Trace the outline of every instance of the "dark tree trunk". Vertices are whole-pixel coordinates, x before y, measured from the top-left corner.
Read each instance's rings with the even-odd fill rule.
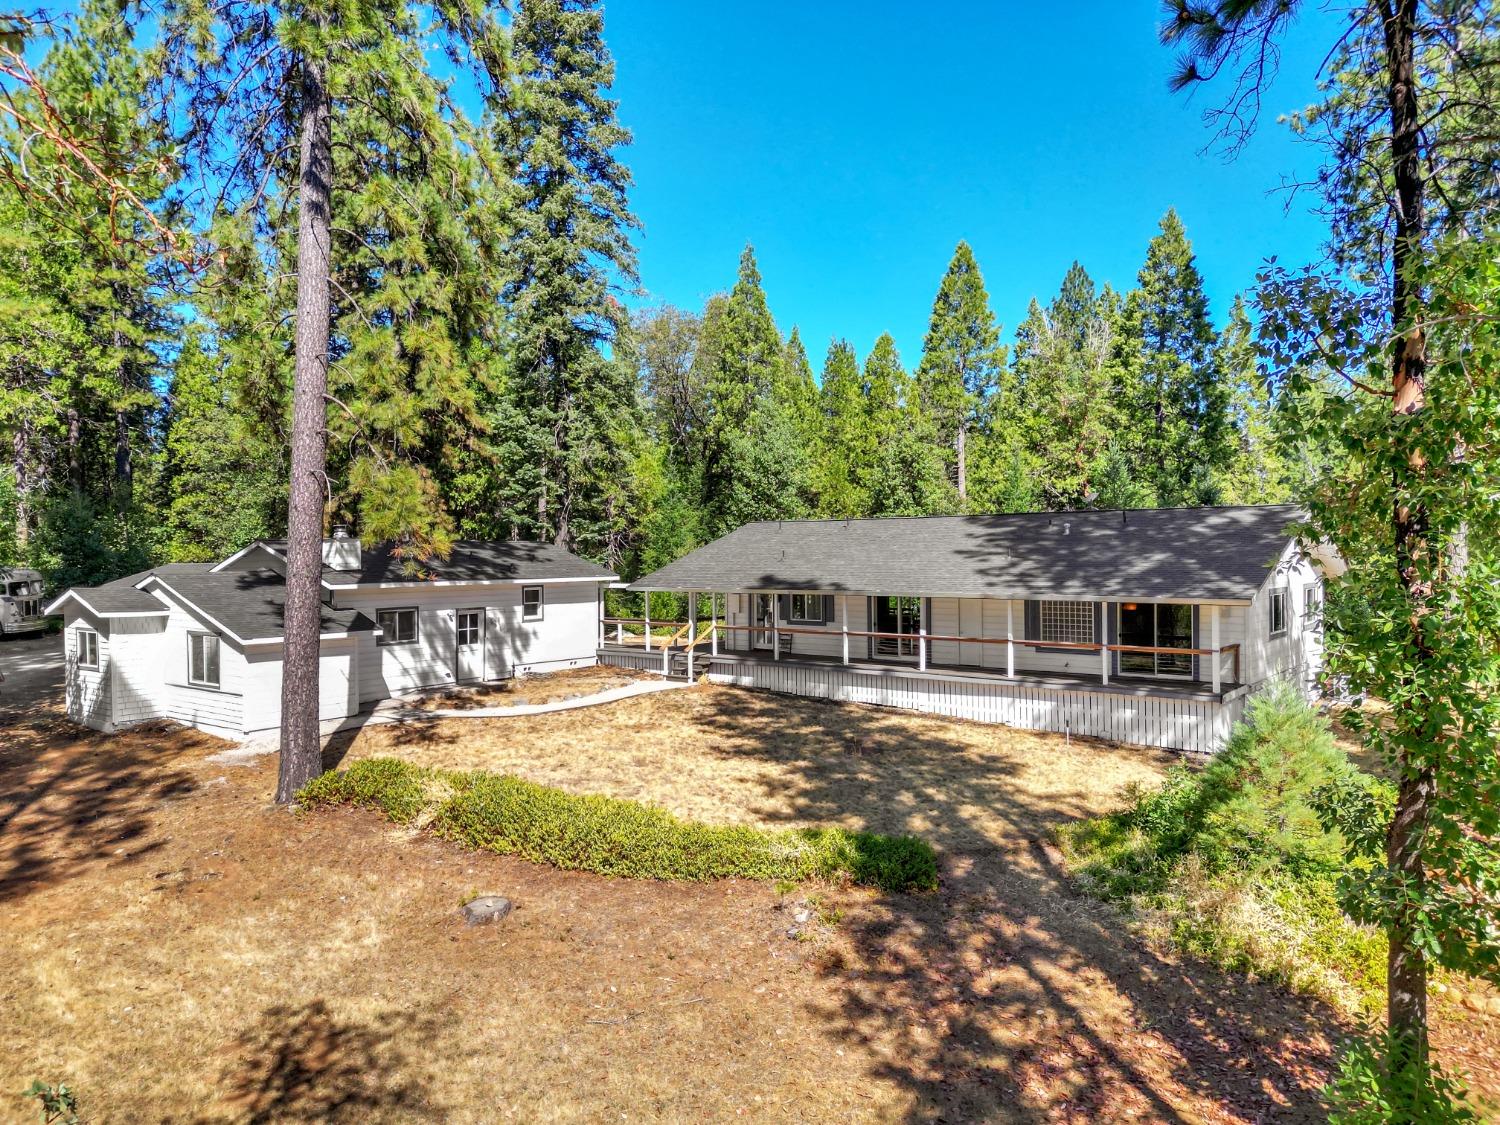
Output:
[[[1393,255],[1392,317],[1396,336],[1392,359],[1393,424],[1404,429],[1414,424],[1401,416],[1419,413],[1424,406],[1426,349],[1419,293],[1411,268],[1420,260],[1425,223],[1414,49],[1419,0],[1394,0],[1385,10],[1385,38],[1396,216]],[[1416,910],[1403,906],[1390,924],[1388,964],[1388,1025],[1397,1042],[1393,1068],[1421,1073],[1427,1062],[1427,962],[1415,938]],[[1434,563],[1427,537],[1426,514],[1414,496],[1424,465],[1415,452],[1398,475],[1393,521],[1396,564],[1414,613],[1416,659],[1434,659],[1423,633],[1421,610],[1427,598]],[[1408,900],[1420,900],[1426,880],[1422,854],[1430,808],[1437,795],[1433,770],[1404,768],[1396,806],[1387,837],[1387,864],[1409,884]]]
[[[23,418],[14,433],[12,443],[13,469],[16,494],[16,538],[18,546],[24,551],[29,542],[31,478],[29,473],[30,463],[30,441],[31,425],[29,419]]]
[[[280,763],[276,801],[290,804],[301,787],[321,771],[318,707],[323,512],[325,491],[326,407],[330,329],[330,242],[332,173],[330,105],[325,62],[303,60],[302,79],[297,296],[283,666]]]
[[[68,478],[69,487],[75,496],[81,495],[83,487],[81,455],[81,420],[76,406],[69,406],[66,413],[66,435]]]

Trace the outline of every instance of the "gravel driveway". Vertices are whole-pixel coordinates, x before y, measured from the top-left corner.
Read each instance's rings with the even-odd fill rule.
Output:
[[[0,684],[0,714],[10,711],[27,711],[37,707],[61,702],[64,678],[63,636],[60,632],[48,636],[0,639],[0,671],[5,679]]]

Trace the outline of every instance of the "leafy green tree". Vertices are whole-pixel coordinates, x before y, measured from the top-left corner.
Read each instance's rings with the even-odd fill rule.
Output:
[[[1500,382],[1480,376],[1500,365],[1500,337],[1490,309],[1500,277],[1493,251],[1500,195],[1492,174],[1494,137],[1500,124],[1500,17],[1491,6],[1392,0],[1348,8],[1326,68],[1333,77],[1320,104],[1293,122],[1298,132],[1328,145],[1319,185],[1332,222],[1327,261],[1320,269],[1265,271],[1258,294],[1261,344],[1295,399],[1317,407],[1289,420],[1308,442],[1334,444],[1342,453],[1309,496],[1308,539],[1331,541],[1348,565],[1339,599],[1329,598],[1329,668],[1391,704],[1379,722],[1361,722],[1366,742],[1383,757],[1399,791],[1390,813],[1352,819],[1351,847],[1376,863],[1344,884],[1348,907],[1389,934],[1387,1033],[1379,1057],[1352,1055],[1351,1066],[1379,1072],[1339,1083],[1343,1120],[1457,1120],[1452,1089],[1435,1070],[1428,1043],[1428,974],[1433,963],[1500,980],[1500,944],[1494,920],[1500,896],[1500,666],[1493,625],[1500,616],[1500,471]],[[1249,137],[1262,84],[1284,28],[1302,11],[1299,3],[1178,2],[1173,3],[1162,35],[1186,51],[1175,84],[1184,87],[1227,71],[1236,86],[1212,121],[1233,149]],[[1325,394],[1324,370],[1340,382],[1341,393]]]
[[[1136,287],[1126,298],[1118,344],[1124,369],[1123,432],[1153,491],[1164,505],[1211,503],[1215,498],[1200,474],[1221,472],[1230,455],[1227,393],[1218,374],[1214,347],[1216,336],[1209,315],[1208,302],[1192,249],[1176,211],[1169,210],[1161,221],[1159,234],[1152,239]]]
[[[217,561],[259,538],[275,537],[284,523],[285,469],[277,449],[267,446],[253,426],[246,426],[230,376],[222,359],[205,352],[199,331],[189,335],[175,362],[165,426],[165,470],[161,484],[164,501],[166,552],[171,561]]]
[[[618,479],[630,466],[618,439],[629,427],[636,404],[634,381],[626,366],[608,361],[601,350],[614,343],[624,323],[624,311],[611,292],[616,281],[635,282],[635,256],[630,233],[640,225],[627,206],[631,175],[616,153],[631,137],[617,120],[617,103],[609,96],[615,68],[604,41],[602,8],[586,0],[522,0],[511,32],[516,72],[497,125],[496,143],[514,170],[517,224],[507,246],[508,281],[502,292],[510,311],[510,425],[528,426],[534,434],[506,440],[525,457],[542,457],[531,512],[512,517],[545,538],[598,554],[613,520],[598,484]],[[519,464],[505,457],[500,472],[511,476]]]
[[[985,424],[1004,363],[1004,348],[999,342],[999,328],[991,310],[980,270],[967,242],[959,242],[935,299],[916,378],[918,395],[939,442],[951,452],[945,454],[960,505],[967,503],[968,483],[967,441],[971,432]]]
[[[815,461],[824,436],[821,425],[822,404],[820,388],[814,377],[805,347],[801,339],[799,330],[794,326],[783,351],[778,392],[782,409],[787,413],[807,452],[810,460]]]

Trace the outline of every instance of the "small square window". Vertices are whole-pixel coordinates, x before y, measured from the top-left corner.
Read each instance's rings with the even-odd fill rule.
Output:
[[[790,594],[789,622],[801,624],[824,624],[822,595],[818,594]]]
[[[414,608],[383,609],[376,612],[377,625],[381,631],[380,645],[385,646],[416,643],[418,635],[417,628],[417,610]]]
[[[188,680],[190,684],[217,688],[220,683],[220,644],[218,636],[202,633],[189,633],[188,638]]]
[[[543,586],[527,586],[522,588],[522,620],[527,621],[534,621],[543,619]]]
[[[1095,641],[1095,604],[1090,601],[1061,601],[1049,600],[1040,602],[1039,611],[1040,640],[1073,644],[1089,644]]]
[[[1287,631],[1287,613],[1288,591],[1284,588],[1271,591],[1269,602],[1269,625],[1270,635],[1274,637],[1283,634]]]
[[[77,665],[82,668],[96,669],[100,667],[98,640],[98,634],[92,629],[79,629],[75,631]]]

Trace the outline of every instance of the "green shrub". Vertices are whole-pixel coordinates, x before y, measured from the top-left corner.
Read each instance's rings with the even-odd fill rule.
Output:
[[[708,825],[684,821],[659,808],[605,796],[571,794],[508,776],[432,769],[393,759],[369,759],[313,780],[299,795],[307,805],[348,804],[380,808],[394,822],[426,827],[442,837],[474,847],[570,869],[624,877],[698,881],[727,877],[778,880],[848,877],[855,882],[891,891],[930,890],[937,885],[936,858],[930,845],[913,837],[890,837],[838,828],[771,831],[752,827]]]
[[[1481,1120],[1478,1114],[1467,1103],[1467,1092],[1462,1082],[1446,1073],[1434,1062],[1427,1068],[1419,1070],[1391,1065],[1401,1041],[1386,1030],[1367,1030],[1364,1035],[1354,1038],[1340,1057],[1338,1070],[1324,1092],[1329,1104],[1331,1125],[1382,1125],[1397,1120],[1417,1125],[1450,1125]]]
[[[1381,931],[1354,923],[1339,906],[1338,882],[1349,866],[1343,825],[1362,825],[1371,807],[1388,799],[1382,785],[1355,769],[1335,741],[1326,720],[1290,688],[1276,688],[1254,698],[1220,754],[1203,768],[1173,767],[1159,790],[1133,793],[1125,810],[1064,829],[1061,842],[1078,882],[1087,892],[1128,905],[1151,935],[1228,969],[1276,979],[1295,989],[1318,995],[1347,1012],[1372,1011],[1384,1002],[1385,939]]]

